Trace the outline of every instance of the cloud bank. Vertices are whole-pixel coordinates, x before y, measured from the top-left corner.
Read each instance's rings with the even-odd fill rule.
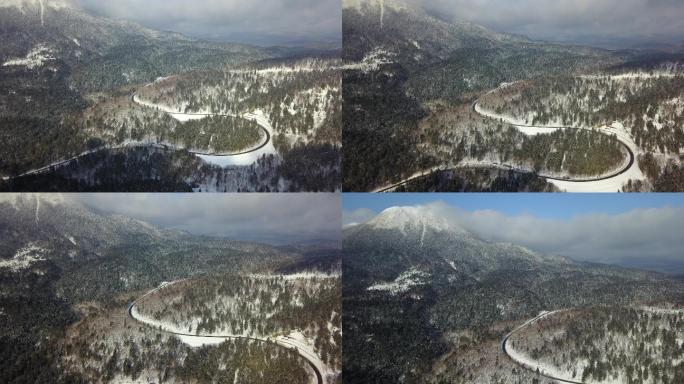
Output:
[[[89,11],[102,16],[133,21],[153,29],[168,30],[192,36],[227,41],[266,45],[281,44],[297,44],[325,42],[341,42],[341,6],[339,0],[267,0],[255,1],[233,0],[115,0],[111,1],[93,0],[73,0],[76,4]]]
[[[469,21],[503,32],[523,34],[536,39],[597,45],[602,46],[627,46],[652,41],[669,42],[684,42],[684,2],[677,0],[517,0],[408,0],[426,9],[453,19]]]
[[[350,211],[344,210],[342,213],[342,221],[344,227],[349,227],[361,224],[371,219],[376,216],[376,213],[370,209],[366,208],[361,208],[356,210]]]
[[[466,211],[441,202],[421,206],[432,213],[446,218],[464,228],[482,239],[494,242],[507,242],[521,245],[542,252],[566,256],[578,261],[596,262],[675,273],[684,273],[684,237],[681,232],[684,227],[684,207],[674,207],[637,209],[620,214],[585,214],[566,219],[548,219],[527,215],[508,216],[493,210]],[[344,212],[343,219],[344,224],[348,224],[351,217],[362,216],[365,212]]]
[[[102,212],[119,214],[147,222],[162,228],[183,230],[198,235],[220,236],[239,240],[263,242],[273,244],[290,244],[321,241],[338,241],[340,237],[341,218],[339,196],[328,194],[203,194],[196,195],[186,194],[67,194],[65,198]]]

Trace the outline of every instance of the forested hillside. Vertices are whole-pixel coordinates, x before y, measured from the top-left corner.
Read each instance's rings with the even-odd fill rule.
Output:
[[[488,94],[481,100],[483,107],[494,110],[498,113],[505,113],[533,125],[554,125],[593,127],[617,121],[629,128],[637,144],[646,151],[657,153],[671,153],[678,155],[684,148],[684,118],[682,114],[684,109],[681,100],[684,87],[684,78],[680,71],[661,69],[650,74],[646,72],[572,77],[566,76],[541,78],[523,83],[520,87],[507,87],[502,91]]]
[[[3,382],[68,383],[93,382],[118,382],[149,377],[156,382],[210,382],[227,377],[242,377],[239,382],[253,382],[255,377],[282,377],[283,382],[301,382],[302,375],[311,376],[306,364],[296,355],[281,347],[237,341],[210,348],[194,349],[152,327],[143,326],[127,315],[128,305],[147,290],[163,282],[191,278],[209,282],[214,280],[200,276],[228,274],[269,274],[281,268],[294,268],[293,273],[316,269],[300,267],[316,262],[336,266],[340,256],[322,249],[307,252],[227,239],[193,235],[175,230],[164,230],[134,219],[98,212],[57,195],[6,195],[0,202],[0,289],[3,293],[0,298],[0,353],[4,358],[0,372]],[[335,321],[339,330],[339,296],[335,301],[335,283],[317,292],[328,292],[328,296],[319,296],[309,290],[309,302],[302,303],[313,317],[301,316],[296,319],[311,320],[301,328],[314,338],[326,335],[324,330],[310,327],[311,322],[320,321],[317,302],[324,308],[326,323]],[[315,346],[322,351],[325,347],[328,362],[339,361],[339,339],[335,343],[332,329],[328,345],[322,340]],[[331,315],[332,308],[337,308],[338,318]],[[295,318],[291,311],[287,318]]]
[[[618,51],[534,41],[522,36],[495,32],[474,24],[438,15],[412,2],[399,0],[351,0],[343,2],[344,63],[344,189],[351,191],[370,191],[385,188],[437,169],[456,172],[469,167],[505,169],[565,180],[582,180],[612,178],[614,182],[594,185],[601,190],[675,190],[678,186],[668,169],[680,166],[681,110],[678,106],[682,85],[679,78],[681,56],[633,50]],[[590,129],[620,121],[629,139],[621,145],[605,132],[556,132],[552,129],[526,129],[475,113],[479,107],[529,125],[560,124]],[[647,180],[638,168],[632,169],[628,148],[632,141],[646,153],[660,154],[661,181]],[[424,177],[419,184],[409,181],[414,191],[451,188],[435,178],[439,185],[430,185]],[[509,112],[496,98],[517,90]],[[478,185],[480,190],[499,189],[501,185],[482,185],[483,179],[478,177],[463,182]],[[524,190],[511,172],[511,179],[502,184],[510,190],[518,185]],[[459,190],[460,183],[453,183],[453,190]]]
[[[595,49],[534,42],[519,36],[496,33],[472,24],[435,18],[420,8],[398,0],[383,1],[345,1],[343,31],[346,43],[343,54],[347,69],[344,73],[344,112],[345,190],[371,190],[438,165],[450,169],[470,156],[463,147],[479,146],[478,151],[504,157],[508,156],[497,151],[502,146],[486,145],[472,134],[472,130],[478,131],[480,136],[491,137],[496,127],[477,118],[456,122],[461,128],[454,128],[454,115],[467,116],[466,110],[478,94],[507,82],[545,75],[587,71],[619,63],[621,58],[609,52]],[[527,152],[524,159],[534,164],[540,155]],[[602,171],[585,168],[581,170],[569,167],[564,173]],[[573,147],[577,158],[585,155],[586,148]],[[516,147],[522,143],[523,134],[512,139]],[[610,162],[596,166],[614,168],[615,164]],[[449,124],[433,124],[438,120],[451,120]]]
[[[340,163],[341,121],[340,78],[335,51],[275,47],[263,48],[240,44],[210,42],[189,38],[175,33],[150,30],[135,24],[91,15],[69,2],[58,0],[16,0],[0,6],[3,40],[0,44],[0,86],[7,91],[0,94],[0,137],[5,144],[0,150],[1,189],[40,191],[50,189],[79,191],[160,190],[268,191],[281,190],[333,191],[340,188]],[[172,167],[159,171],[150,154],[156,144],[205,155],[233,155],[267,149],[229,169],[195,173],[187,166],[193,159],[178,163],[173,153],[161,160]],[[188,104],[182,111],[213,110],[226,115],[209,118],[182,118],[137,101],[133,95],[154,96],[157,85],[167,92],[154,97],[155,102],[168,98]],[[243,114],[255,112],[266,118],[259,124]],[[117,176],[96,176],[104,169],[114,170]],[[218,163],[200,157],[201,162],[209,166]],[[257,160],[270,163],[267,167],[257,164]],[[146,153],[139,151],[142,146],[148,146]],[[28,179],[16,178],[27,173]]]
[[[684,288],[681,282],[663,275],[607,265],[579,263],[564,257],[539,253],[513,244],[501,244],[484,241],[444,218],[415,207],[394,207],[383,212],[369,222],[344,229],[344,253],[343,322],[345,346],[344,363],[346,380],[351,383],[373,381],[403,381],[407,383],[442,383],[457,382],[490,383],[547,382],[501,354],[501,341],[504,335],[542,311],[567,308],[586,308],[602,305],[624,306],[679,302]]]
[[[684,379],[684,367],[681,363],[681,346],[683,333],[680,310],[654,307],[633,308],[629,307],[607,306],[561,312],[543,319],[515,334],[509,341],[510,347],[528,357],[534,363],[584,383],[597,383],[613,381],[628,383],[677,383]]]
[[[314,346],[314,350],[326,364],[341,371],[341,289],[339,276],[319,275],[302,276],[274,275],[219,275],[174,283],[149,296],[145,297],[136,303],[134,313],[164,327],[193,335],[241,335],[263,338],[286,335],[298,329]]]

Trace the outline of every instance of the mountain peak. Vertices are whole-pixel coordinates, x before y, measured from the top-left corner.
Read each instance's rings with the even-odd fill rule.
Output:
[[[455,232],[465,233],[466,231],[453,223],[435,213],[431,207],[427,206],[398,206],[386,209],[374,218],[367,222],[367,225],[377,229],[397,229],[405,233],[407,229],[415,228],[420,230],[431,229],[436,231]]]

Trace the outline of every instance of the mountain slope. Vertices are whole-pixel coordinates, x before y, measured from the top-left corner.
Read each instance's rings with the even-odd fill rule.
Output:
[[[67,0],[0,0],[0,90],[0,139],[4,144],[0,150],[0,172],[1,176],[15,175],[76,156],[103,144],[99,138],[91,137],[84,117],[89,107],[131,94],[132,87],[151,82],[158,78],[193,70],[223,68],[293,54],[292,50],[280,48],[262,48],[238,44],[209,42],[189,38],[176,33],[155,31],[130,22],[109,19],[90,14]]]
[[[184,348],[179,340],[134,322],[128,317],[127,306],[145,290],[164,282],[188,279],[199,292],[204,292],[206,282],[215,279],[231,282],[229,276],[263,276],[284,267],[295,273],[314,270],[325,264],[338,275],[340,271],[325,259],[340,257],[337,253],[326,254],[311,248],[280,247],[195,235],[178,231],[161,229],[133,218],[109,214],[80,203],[72,197],[54,194],[2,194],[0,198],[0,355],[3,359],[0,382],[63,383],[147,381],[141,373],[144,367],[165,367],[150,374],[155,382],[165,374],[168,382],[191,382],[198,377],[218,376],[226,368],[219,369],[219,361],[229,366],[250,367],[239,374],[242,379],[253,382],[253,377],[272,377],[274,371],[305,373],[292,362],[281,362],[268,344],[250,343],[238,348],[232,341],[222,345],[219,356],[207,357],[207,349]],[[293,374],[281,374],[284,382],[302,382]],[[170,378],[167,367],[176,367],[175,378]],[[212,368],[206,369],[206,361],[215,361]],[[157,355],[165,355],[164,364]]]
[[[579,263],[564,257],[539,253],[513,244],[501,244],[484,241],[425,208],[389,208],[367,223],[344,230],[343,292],[345,347],[345,380],[362,383],[365,376],[381,382],[424,382],[437,359],[453,347],[451,336],[460,332],[475,332],[478,336],[496,339],[502,335],[490,335],[486,329],[500,322],[529,318],[544,310],[586,306],[598,304],[624,304],[676,297],[684,292],[681,284],[662,275],[606,265]]]
[[[448,21],[435,17],[424,10],[401,0],[343,0],[345,42],[343,59],[357,61],[380,46],[397,51],[404,51],[402,58],[411,58],[418,55],[433,59],[445,59],[455,50],[466,47],[491,47],[497,44],[530,41],[522,37],[498,33],[472,23]]]
[[[623,61],[623,56],[606,50],[533,41],[521,36],[495,32],[468,22],[448,20],[425,9],[409,5],[400,0],[357,0],[343,2],[343,58],[348,65],[343,78],[344,147],[345,191],[367,191],[402,180],[412,175],[445,164],[439,152],[449,151],[459,143],[446,143],[447,127],[435,127],[437,133],[429,131],[428,118],[437,113],[454,113],[453,109],[470,105],[478,93],[495,88],[502,83],[548,75],[581,72],[612,66]]]
[[[456,224],[423,207],[393,207],[384,211],[367,223],[347,229],[344,233],[345,260],[352,268],[357,267],[369,271],[369,277],[373,279],[396,275],[400,268],[407,269],[417,265],[424,266],[430,273],[443,274],[457,273],[473,280],[481,279],[489,273],[503,269],[526,270],[551,266],[557,268],[565,268],[577,264],[563,257],[541,254],[516,245],[491,243],[481,240]],[[369,249],[374,253],[371,264],[366,253]],[[376,271],[380,276],[374,275]]]
[[[343,58],[349,61],[358,61],[371,52],[380,48],[396,53],[397,62],[407,66],[416,67],[451,59],[456,52],[465,49],[487,50],[496,48],[510,50],[533,49],[543,53],[564,52],[571,55],[593,57],[597,59],[609,56],[608,51],[586,47],[554,44],[531,40],[523,36],[496,32],[474,23],[445,18],[433,12],[429,9],[410,4],[402,0],[347,0],[343,2],[344,34],[345,42]]]
[[[12,369],[3,371],[0,377],[11,381],[23,376],[31,382],[71,382],[63,368],[55,365],[54,353],[68,326],[83,318],[83,306],[125,306],[128,294],[170,281],[202,275],[229,273],[248,274],[253,272],[266,273],[286,266],[299,271],[298,264],[306,266],[308,258],[296,252],[259,244],[193,235],[177,231],[160,229],[135,219],[103,213],[79,204],[69,198],[51,194],[31,195],[4,194],[0,199],[0,356],[14,356]],[[38,373],[34,371],[36,364],[43,365]]]
[[[197,68],[208,68],[271,57],[267,50],[239,44],[210,43],[188,38],[177,33],[154,31],[129,22],[113,20],[88,14],[65,0],[1,0],[0,5],[0,60],[4,63],[30,56],[32,52],[43,49],[45,57],[51,58],[46,65],[56,61],[66,63],[66,72],[71,74],[74,85],[83,90],[95,90],[151,80],[159,76]],[[4,65],[4,70],[21,69],[21,65]]]
[[[300,254],[264,245],[216,238],[195,236],[184,232],[160,229],[141,221],[122,216],[100,213],[57,195],[20,195],[6,194],[0,200],[0,269],[1,275],[11,280],[38,277],[56,284],[59,295],[69,301],[84,300],[155,285],[162,281],[188,277],[196,274],[226,271],[248,271],[256,269],[274,269],[282,265],[303,260]],[[23,284],[15,289],[23,290]]]

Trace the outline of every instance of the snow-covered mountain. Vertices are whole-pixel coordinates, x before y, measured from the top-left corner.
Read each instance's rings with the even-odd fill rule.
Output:
[[[400,54],[402,58],[410,62],[429,62],[446,59],[456,51],[463,48],[486,49],[496,48],[500,49],[511,46],[520,47],[551,47],[555,50],[562,50],[561,46],[535,41],[520,35],[497,32],[471,22],[446,17],[432,10],[427,4],[419,5],[403,0],[343,0],[343,10],[344,58],[353,61],[360,60],[366,54],[381,47]],[[565,49],[579,54],[597,53],[601,51],[588,48],[566,46]]]
[[[412,260],[416,263],[426,263],[465,273],[473,272],[478,274],[509,266],[521,268],[536,267],[546,264],[561,266],[573,264],[571,260],[560,256],[543,254],[511,243],[493,243],[485,241],[464,228],[455,220],[440,213],[437,208],[430,206],[403,206],[388,208],[365,223],[344,229],[345,246],[354,246],[361,242],[365,246],[374,243],[401,246],[402,261]],[[388,253],[385,257],[392,259],[392,253]],[[436,255],[443,255],[443,257],[433,257]]]
[[[178,232],[161,230],[141,221],[117,215],[108,215],[95,212],[73,202],[59,194],[3,194],[0,198],[0,239],[0,258],[6,259],[12,257],[18,251],[32,244],[54,252],[53,258],[58,260],[89,259],[102,255],[107,248],[132,242],[133,240],[153,243],[173,240],[183,235]]]
[[[126,39],[140,39],[183,38],[179,34],[161,33],[147,29],[133,23],[112,20],[91,15],[83,11],[68,1],[62,0],[0,0],[0,19],[7,28],[3,32],[3,38],[5,45],[0,53],[1,57],[13,54],[19,54],[28,47],[40,44],[60,52],[65,59],[75,60],[85,54],[104,54],[108,48],[124,43]]]
[[[412,206],[407,206],[403,207],[389,207],[365,224],[375,229],[399,229],[403,234],[407,231],[414,230],[425,231],[429,229],[435,231],[444,231],[465,233],[465,230],[454,223],[432,212],[430,208],[426,207]]]

